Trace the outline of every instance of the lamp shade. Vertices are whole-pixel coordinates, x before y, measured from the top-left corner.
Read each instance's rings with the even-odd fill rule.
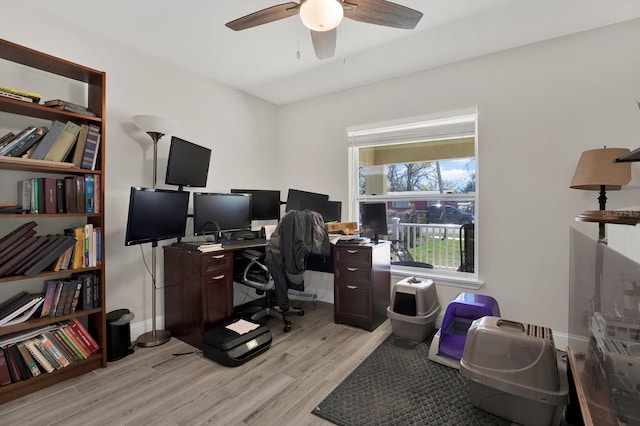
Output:
[[[176,125],[174,121],[163,117],[152,115],[136,115],[132,117],[132,120],[137,127],[141,130],[148,133],[150,132],[155,133],[166,134],[170,133],[175,129]]]
[[[570,188],[577,189],[599,191],[603,185],[606,190],[620,190],[622,186],[628,184],[631,180],[631,167],[630,163],[616,163],[615,159],[630,152],[628,148],[603,148],[584,151],[580,158],[571,183]]]
[[[341,2],[337,0],[306,0],[301,4],[299,12],[300,17],[304,25],[310,29],[317,32],[329,31],[337,27],[342,20],[344,13]]]

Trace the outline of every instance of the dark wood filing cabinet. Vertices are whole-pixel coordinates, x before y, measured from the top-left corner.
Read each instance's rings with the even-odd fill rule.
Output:
[[[337,244],[334,248],[334,319],[336,323],[342,323],[359,327],[372,332],[387,318],[386,312],[390,299],[390,245],[387,241],[376,244],[359,245]]]
[[[230,321],[233,315],[233,251],[218,251],[203,253],[197,250],[189,250],[174,246],[164,246],[164,288],[165,328],[175,337],[198,348],[202,349],[202,334],[214,326]]]

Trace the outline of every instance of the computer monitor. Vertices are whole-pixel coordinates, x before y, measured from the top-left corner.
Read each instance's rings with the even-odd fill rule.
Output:
[[[231,189],[231,193],[243,193],[251,195],[251,216],[252,220],[280,220],[281,191],[277,190],[238,189]]]
[[[294,189],[288,189],[288,195],[286,205],[286,211],[295,210],[304,210],[301,205],[302,200],[315,200],[328,201],[329,195],[311,192]]]
[[[194,195],[193,211],[194,235],[208,235],[220,232],[247,230],[251,230],[251,195],[238,193],[201,193],[195,192]]]
[[[361,203],[360,205],[361,235],[370,236],[376,244],[379,240],[379,235],[388,235],[387,216],[387,204],[383,202],[377,203]]]
[[[177,137],[172,136],[168,160],[165,180],[165,184],[172,185],[194,187],[205,187],[207,182],[208,172],[210,163],[211,149],[200,146]]]
[[[136,187],[131,187],[125,241],[126,246],[151,242],[156,243],[161,240],[184,237],[185,233],[190,192]]]
[[[307,199],[301,199],[300,204],[301,210],[308,210],[315,211],[321,214],[325,223],[332,222],[339,222],[341,219],[341,201],[331,201],[309,198]]]

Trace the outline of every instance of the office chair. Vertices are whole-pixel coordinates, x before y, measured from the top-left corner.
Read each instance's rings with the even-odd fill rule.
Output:
[[[267,318],[280,318],[283,322],[283,331],[288,333],[291,329],[291,322],[287,319],[283,313],[275,309],[273,302],[273,293],[275,286],[275,282],[271,276],[264,262],[265,253],[249,249],[237,252],[234,261],[234,270],[236,268],[235,281],[241,284],[254,288],[257,294],[264,294],[264,301],[262,305],[243,309],[237,313],[240,317],[250,314],[250,319],[256,321],[261,321]],[[302,310],[298,310],[299,315]]]

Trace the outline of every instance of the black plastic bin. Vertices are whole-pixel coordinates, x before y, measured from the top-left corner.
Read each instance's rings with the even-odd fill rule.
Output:
[[[133,346],[131,340],[130,323],[133,318],[133,314],[127,309],[119,309],[106,314],[107,342],[107,361],[115,361],[123,358],[133,352]]]

